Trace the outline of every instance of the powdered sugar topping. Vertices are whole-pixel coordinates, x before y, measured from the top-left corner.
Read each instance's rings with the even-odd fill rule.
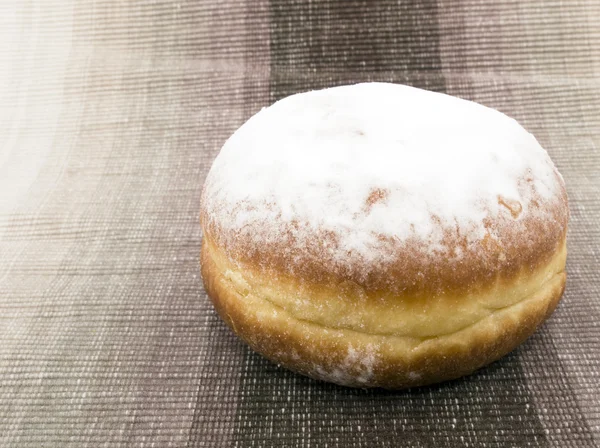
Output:
[[[333,368],[327,368],[323,366],[315,365],[313,368],[312,375],[320,379],[343,385],[365,384],[369,382],[373,379],[375,366],[378,360],[377,348],[370,344],[361,349],[356,349],[349,343],[346,356],[340,364]]]
[[[455,228],[471,242],[477,242],[485,236],[484,218],[497,215],[503,206],[510,210],[515,220],[526,211],[533,192],[544,200],[556,196],[560,188],[554,165],[537,140],[514,120],[495,110],[458,98],[395,84],[367,83],[299,94],[284,99],[256,114],[227,141],[208,175],[203,196],[203,205],[209,217],[217,221],[220,227],[236,232],[251,230],[257,240],[276,239],[292,222],[299,223],[295,237],[299,245],[318,229],[334,234],[338,243],[334,249],[342,259],[349,253],[357,254],[363,259],[372,260],[381,254],[382,236],[401,242],[416,237],[434,248],[442,241],[442,228]],[[527,179],[531,188],[523,189],[521,179]]]

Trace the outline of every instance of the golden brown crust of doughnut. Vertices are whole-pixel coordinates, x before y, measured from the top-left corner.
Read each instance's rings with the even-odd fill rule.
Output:
[[[302,244],[296,244],[293,230],[302,226],[299,222],[289,223],[290,231],[269,241],[254,241],[251,229],[246,232],[230,231],[204,208],[200,211],[204,235],[225,251],[231,260],[260,269],[264,275],[278,276],[284,274],[312,283],[326,285],[350,282],[378,295],[382,292],[403,295],[428,297],[448,293],[457,295],[486,290],[495,278],[511,279],[525,270],[533,272],[546,263],[555,255],[566,236],[569,213],[566,190],[561,177],[555,171],[560,190],[554,200],[542,200],[531,187],[529,179],[523,178],[519,182],[523,189],[529,189],[532,196],[526,207],[498,197],[501,212],[495,219],[489,218],[484,221],[487,232],[482,241],[469,243],[459,230],[440,222],[439,227],[444,236],[441,246],[432,252],[427,241],[412,239],[401,241],[381,238],[385,252],[378,262],[336,260],[326,248],[337,244],[336,235],[311,229],[315,237]],[[368,200],[376,200],[382,195],[379,193]]]
[[[415,289],[399,294],[388,290],[388,296],[380,297],[370,289],[357,285],[341,289],[338,283],[313,283],[287,276],[285,272],[267,273],[249,260],[243,263],[232,261],[211,237],[206,234],[202,246],[202,273],[206,289],[220,315],[229,326],[256,351],[270,359],[302,374],[348,386],[398,388],[429,384],[463,376],[503,356],[525,340],[554,310],[565,288],[566,241],[564,237],[558,240],[553,253],[548,249],[538,253],[539,257],[531,264],[521,262],[518,267],[489,277],[486,288],[476,285],[465,293],[465,288],[438,288],[436,296],[424,297],[423,290]],[[390,326],[383,328],[378,323],[385,314],[390,316],[389,322],[408,321],[424,306],[423,318],[407,332],[405,328]],[[467,321],[456,321],[445,329],[444,319],[467,313]],[[318,307],[322,304],[329,306],[319,314]],[[290,297],[290,291],[301,291],[300,295]],[[479,307],[479,311],[471,314],[467,311]]]
[[[300,244],[293,237],[304,224],[291,221],[288,233],[279,233],[267,241],[257,241],[252,228],[234,232],[211,211],[202,208],[201,219],[204,236],[202,247],[202,273],[207,291],[220,315],[231,328],[255,350],[270,359],[305,375],[349,386],[399,388],[429,384],[465,375],[503,356],[525,340],[554,310],[565,288],[566,236],[569,212],[566,191],[560,175],[555,172],[560,190],[553,199],[543,200],[536,194],[529,179],[523,178],[520,182],[530,198],[526,204],[515,203],[498,196],[501,213],[484,221],[486,233],[482,240],[473,242],[447,223],[437,222],[444,238],[434,251],[429,241],[381,239],[381,253],[371,261],[349,256],[343,260],[336,259],[328,249],[337,244],[335,235],[314,229],[300,229],[315,236]],[[368,197],[366,207],[385,198],[385,191],[377,191]]]

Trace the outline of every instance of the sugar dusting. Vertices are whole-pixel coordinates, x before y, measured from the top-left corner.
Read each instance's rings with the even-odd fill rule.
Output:
[[[377,362],[377,354],[376,349],[373,345],[369,344],[363,349],[356,349],[350,344],[345,358],[340,364],[332,369],[328,369],[322,366],[315,365],[313,370],[312,375],[320,379],[338,384],[346,385],[359,384],[368,384],[373,378],[374,372],[374,368]]]
[[[203,196],[203,205],[207,216],[223,229],[251,236],[257,244],[276,240],[294,224],[296,244],[300,247],[314,236],[316,229],[335,236],[336,243],[327,248],[331,257],[343,262],[352,254],[364,261],[376,261],[385,254],[383,248],[387,237],[401,242],[416,238],[425,242],[431,250],[437,250],[442,242],[444,228],[455,228],[472,245],[486,236],[485,219],[507,209],[516,221],[526,212],[533,192],[543,199],[555,197],[560,187],[550,158],[534,137],[514,120],[495,110],[458,98],[395,84],[367,83],[299,94],[284,99],[256,114],[227,141],[208,175]],[[522,179],[527,179],[530,189],[522,188]]]

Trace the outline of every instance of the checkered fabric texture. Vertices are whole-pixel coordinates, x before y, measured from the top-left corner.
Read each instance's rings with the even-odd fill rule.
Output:
[[[600,445],[600,3],[596,0],[495,0],[291,1],[271,0],[178,1],[34,0],[0,4],[0,446],[5,447],[381,447],[591,447]],[[291,93],[352,82],[376,80],[402,83],[464,97],[498,109],[519,120],[548,151],[566,180],[571,206],[567,289],[562,302],[550,320],[518,350],[469,377],[440,385],[399,392],[349,389],[308,379],[282,369],[250,351],[219,320],[204,291],[199,273],[199,196],[205,176],[225,139],[256,111]]]

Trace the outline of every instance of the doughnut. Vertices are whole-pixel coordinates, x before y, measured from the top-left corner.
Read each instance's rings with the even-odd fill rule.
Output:
[[[569,214],[565,183],[548,155],[535,138],[513,119],[486,106],[447,95],[391,83],[362,83],[297,94],[283,99],[255,114],[227,140],[210,169],[202,189],[200,217],[202,230],[201,271],[207,293],[220,317],[250,348],[281,366],[312,378],[352,387],[397,389],[430,384],[462,377],[504,356],[528,338],[552,313],[565,289],[566,237]]]

